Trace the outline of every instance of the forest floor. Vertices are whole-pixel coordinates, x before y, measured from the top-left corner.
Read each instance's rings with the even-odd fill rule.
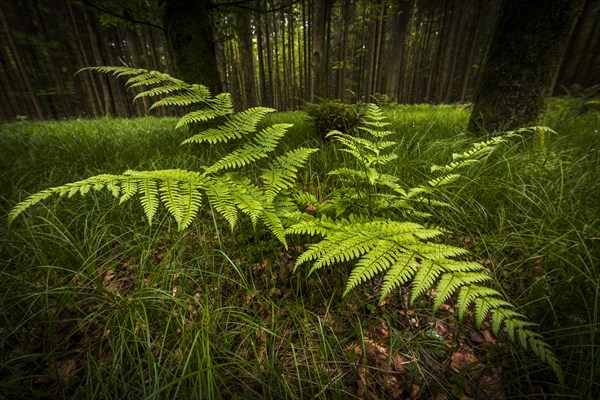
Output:
[[[31,193],[97,174],[160,168],[196,169],[227,149],[179,147],[188,132],[174,129],[176,119],[162,118],[79,120],[56,122],[22,122],[0,126],[0,398],[187,398],[298,398],[425,399],[592,398],[600,389],[600,111],[578,112],[575,99],[553,99],[546,124],[557,132],[531,142],[509,143],[465,173],[447,194],[448,209],[435,216],[434,223],[446,229],[445,241],[469,248],[472,259],[486,265],[498,288],[533,321],[553,348],[565,372],[565,385],[560,385],[544,363],[531,352],[493,333],[487,321],[480,331],[458,321],[451,301],[434,315],[428,298],[410,305],[407,287],[379,303],[378,278],[342,296],[351,265],[322,270],[309,276],[302,268],[294,272],[295,259],[308,247],[306,237],[291,238],[287,250],[268,231],[244,221],[233,231],[206,207],[190,227],[180,232],[163,209],[149,227],[139,204],[128,202],[119,206],[109,194],[98,192],[88,196],[48,200],[28,210],[8,228],[6,216],[11,207]],[[444,164],[477,140],[465,131],[470,111],[462,105],[444,106],[419,105],[386,107],[396,143],[393,173],[409,186],[423,180],[432,164]],[[321,142],[305,113],[293,112],[270,115],[267,122],[293,122],[284,146],[320,147],[298,178],[302,187],[324,201],[335,182],[326,172],[350,160],[333,142]]]

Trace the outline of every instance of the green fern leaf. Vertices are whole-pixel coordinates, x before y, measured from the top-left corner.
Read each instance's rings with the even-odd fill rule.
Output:
[[[464,316],[466,312],[470,306],[476,299],[480,297],[491,296],[496,296],[500,294],[497,291],[491,288],[475,285],[471,285],[462,287],[459,293],[457,300],[457,311],[460,322],[464,320]]]
[[[436,312],[442,304],[446,302],[459,287],[468,285],[481,283],[490,280],[491,278],[483,273],[471,272],[454,272],[452,273],[446,273],[442,275],[436,288],[436,298],[434,304],[433,311]]]
[[[283,225],[281,220],[275,211],[271,207],[266,207],[264,211],[261,214],[261,220],[269,229],[280,242],[284,245],[286,249],[288,248],[287,243],[285,237],[285,229]]]
[[[206,101],[210,98],[211,94],[208,88],[202,85],[195,84],[185,89],[183,93],[167,97],[157,101],[150,106],[150,110],[162,106],[188,106],[193,104],[202,103]],[[156,88],[139,94],[134,99],[134,100],[144,96],[160,94],[165,92],[153,93]],[[166,89],[176,88],[178,86],[172,85],[174,86],[167,86]]]
[[[394,242],[381,240],[375,243],[372,249],[362,256],[353,269],[347,282],[343,296],[347,295],[353,289],[360,284],[372,279],[375,275],[389,269],[394,262],[400,257],[400,251]]]
[[[266,114],[275,111],[274,109],[261,107],[255,107],[233,115],[228,118],[227,122],[217,128],[208,129],[185,140],[182,144],[191,143],[201,143],[206,142],[213,144],[220,142],[226,142],[232,139],[238,139],[249,133],[255,132],[257,123],[263,119]]]
[[[283,190],[292,187],[297,180],[297,172],[306,162],[311,154],[319,150],[301,147],[300,148],[290,151],[281,156],[276,157],[265,170],[263,168],[261,177],[264,182],[267,201],[272,202],[277,194]]]
[[[269,153],[274,151],[280,139],[284,136],[291,124],[276,124],[264,129],[254,138],[253,142],[244,144],[241,148],[236,149],[222,158],[206,169],[205,173],[210,174],[225,169],[240,168],[256,161],[257,160],[268,157]]]
[[[410,304],[411,304],[428,290],[432,288],[434,283],[443,271],[443,269],[440,265],[429,260],[423,260],[417,270],[412,285]]]
[[[213,119],[217,117],[224,116],[231,113],[233,111],[226,109],[200,109],[202,110],[193,111],[183,116],[177,123],[176,128],[194,123],[205,122],[209,120]]]
[[[229,224],[230,224],[232,231],[236,224],[238,219],[238,211],[235,205],[231,191],[231,187],[227,179],[217,179],[209,179],[209,183],[206,187],[206,195],[211,205],[218,213],[222,215]]]
[[[147,218],[149,224],[153,224],[152,223],[153,218],[156,213],[158,207],[159,201],[158,194],[157,185],[155,181],[150,179],[141,179],[138,184],[139,186],[139,191],[141,196],[140,201],[142,205]]]
[[[384,277],[384,282],[381,289],[380,301],[382,301],[396,288],[409,282],[414,276],[419,266],[413,255],[408,255],[404,253],[403,254],[399,254],[395,261],[388,270]]]

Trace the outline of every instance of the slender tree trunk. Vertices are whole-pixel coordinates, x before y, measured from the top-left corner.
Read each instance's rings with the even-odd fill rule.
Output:
[[[242,77],[243,81],[244,108],[255,107],[258,103],[256,93],[256,82],[254,64],[254,59],[252,39],[252,30],[251,30],[249,14],[246,11],[237,13],[238,41],[240,56]]]
[[[98,41],[100,40],[98,37],[96,29],[87,12],[84,12],[84,18],[87,28],[91,46],[95,61],[93,65],[106,65],[103,58]],[[105,76],[99,76],[100,82],[101,82],[104,114],[106,116],[111,116],[113,112],[111,99],[111,95],[109,83],[109,78]]]
[[[584,4],[584,0],[541,0],[524,2],[517,0],[505,0],[497,27],[478,87],[471,119],[469,123],[469,130],[477,134],[509,130],[525,126],[538,124],[546,107],[546,102],[552,91],[558,70],[571,33]]]
[[[597,50],[599,46],[600,38],[600,22],[597,17],[596,20],[591,30],[590,35],[584,46],[582,50],[583,55],[577,68],[577,75],[575,76],[580,76],[583,81],[585,81],[589,75],[588,76],[587,72],[592,70],[595,65],[594,61],[598,53],[594,51]]]
[[[19,52],[15,44],[12,32],[9,26],[1,6],[0,9],[0,23],[5,31],[9,47],[23,81],[35,110],[37,118],[41,119],[45,118],[41,105],[29,78],[28,74]]]
[[[84,81],[87,82],[88,89],[87,91],[94,101],[91,102],[94,116],[105,115],[104,107],[97,84],[93,76],[88,72],[84,72]],[[77,53],[80,58],[80,67],[86,67],[91,66],[79,31],[79,27],[76,21],[70,1],[66,0],[66,3],[79,50]]]
[[[463,66],[461,74],[462,76],[461,86],[458,100],[462,102],[466,99],[468,85],[472,78],[472,68],[475,50],[476,48],[476,39],[478,36],[481,29],[483,18],[483,0],[478,0],[477,10],[475,16],[476,22],[472,25],[473,29],[471,30],[467,41],[463,45],[468,49],[467,54],[463,61]]]
[[[412,8],[408,27],[407,28],[407,38],[405,42],[404,53],[406,55],[404,63],[402,65],[400,85],[398,97],[398,102],[405,103],[409,101],[410,91],[410,83],[411,69],[414,65],[414,55],[415,41],[412,32],[416,29],[417,11],[417,7],[418,1],[416,0]]]
[[[448,61],[450,64],[449,72],[444,83],[444,96],[441,101],[448,103],[457,100],[458,94],[455,95],[455,84],[457,81],[457,68],[459,60],[464,60],[464,46],[461,46],[468,21],[470,4],[460,2],[455,9],[458,13],[458,24],[454,24],[454,32],[452,44],[452,49],[450,52]]]
[[[588,45],[590,40],[592,40],[594,31],[594,25],[599,25],[598,16],[598,3],[591,0],[585,2],[584,8],[579,18],[573,33],[570,38],[565,55],[564,61],[561,65],[557,80],[557,84],[562,85],[567,85],[575,83],[580,84],[582,76],[581,65],[583,59],[589,48]],[[592,27],[588,29],[591,20]]]
[[[270,24],[267,17],[263,18],[265,31],[266,56],[266,60],[268,83],[269,106],[276,107],[276,101],[274,81],[273,64],[273,54],[272,50],[271,41]]]
[[[279,42],[278,25],[276,15],[274,15],[271,19],[273,31],[273,45],[275,58],[274,59],[274,70],[275,88],[274,92],[275,100],[275,108],[280,109],[282,108],[282,92],[281,73],[279,51]]]
[[[399,101],[399,86],[402,69],[402,65],[406,63],[405,59],[405,46],[408,22],[411,15],[411,9],[414,5],[414,2],[403,0],[399,2],[398,6],[393,8],[393,13],[390,19],[391,31],[391,35],[386,53],[388,56],[386,60],[388,64],[386,86],[385,92],[391,99]]]
[[[262,16],[258,17],[257,15],[257,46],[258,54],[259,76],[259,82],[261,103],[267,106],[271,106],[270,95],[267,86],[267,78],[265,68],[265,62],[264,45],[263,47],[264,40],[262,27],[264,23],[264,19]]]
[[[324,97],[325,92],[324,87],[326,80],[324,76],[325,71],[323,69],[325,53],[325,38],[326,16],[327,0],[315,0],[314,5],[314,9],[312,29],[312,79],[309,97],[310,101],[314,101],[316,97]]]
[[[339,67],[337,71],[338,75],[337,84],[337,98],[343,101],[345,96],[345,89],[346,73],[348,61],[347,47],[349,28],[350,20],[349,15],[350,11],[350,7],[348,4],[341,7],[341,15],[342,19],[341,24],[342,31],[338,57]]]
[[[295,22],[294,15],[293,11],[288,14],[289,19],[288,24],[288,51],[290,63],[289,68],[289,84],[291,84],[291,96],[290,101],[291,109],[296,109],[298,91],[296,69],[297,71],[297,61],[295,47],[296,49],[295,34]]]

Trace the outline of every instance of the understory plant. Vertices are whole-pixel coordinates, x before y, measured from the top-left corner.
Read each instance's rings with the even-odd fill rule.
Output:
[[[135,98],[162,96],[151,107],[174,106],[193,108],[176,125],[183,126],[219,119],[219,123],[190,136],[181,144],[229,144],[233,150],[211,164],[194,171],[177,169],[146,171],[128,170],[119,175],[105,174],[47,189],[32,195],[15,206],[9,214],[9,223],[28,208],[54,195],[70,197],[106,189],[122,203],[137,197],[142,205],[147,221],[151,224],[161,203],[176,221],[180,230],[189,227],[204,206],[223,216],[231,228],[235,227],[241,213],[255,225],[261,223],[287,248],[286,235],[302,234],[320,238],[296,259],[296,268],[310,262],[310,272],[339,263],[354,263],[343,294],[383,273],[380,299],[385,299],[401,287],[410,289],[413,302],[429,293],[435,312],[444,302],[455,301],[459,320],[471,314],[478,329],[490,317],[494,333],[506,332],[509,338],[534,351],[562,379],[560,366],[555,355],[531,322],[488,283],[492,280],[481,263],[465,260],[467,249],[442,243],[444,228],[429,225],[427,221],[433,210],[444,207],[445,203],[437,199],[437,194],[460,176],[461,170],[478,162],[502,143],[520,135],[524,130],[516,131],[476,144],[462,154],[456,154],[448,165],[431,167],[432,178],[420,186],[405,188],[399,179],[384,169],[397,158],[390,150],[397,144],[390,139],[389,125],[377,106],[368,105],[359,128],[361,136],[333,130],[327,136],[340,144],[343,152],[349,153],[355,161],[354,165],[335,169],[329,173],[340,180],[340,188],[332,193],[328,202],[322,204],[311,194],[301,192],[297,187],[297,173],[317,149],[301,147],[282,152],[279,145],[290,124],[280,123],[259,130],[256,125],[273,109],[256,107],[235,114],[229,93],[212,95],[204,85],[191,85],[160,72],[118,67],[93,67],[89,70],[128,77],[127,87],[150,86]],[[294,204],[313,204],[316,213],[301,212]]]

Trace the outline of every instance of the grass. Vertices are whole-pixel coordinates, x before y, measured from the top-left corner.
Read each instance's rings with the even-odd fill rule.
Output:
[[[514,346],[457,322],[449,308],[433,316],[426,301],[408,308],[405,291],[378,305],[377,282],[361,286],[345,298],[341,297],[350,266],[343,266],[306,277],[306,271],[292,272],[294,261],[305,245],[302,238],[294,238],[287,252],[270,236],[244,222],[232,233],[208,208],[202,210],[196,224],[178,233],[174,221],[159,213],[155,225],[146,226],[140,205],[130,203],[118,207],[110,196],[96,193],[87,197],[50,201],[29,210],[8,230],[5,219],[0,220],[1,244],[0,275],[0,397],[11,398],[326,398],[428,398],[493,397],[590,398],[599,391],[600,274],[598,241],[600,237],[599,113],[593,111],[577,116],[570,115],[563,100],[554,100],[547,123],[558,132],[545,138],[545,149],[534,151],[528,143],[510,143],[467,172],[445,196],[451,207],[436,213],[433,222],[447,228],[446,241],[469,247],[474,258],[486,264],[510,299],[535,321],[560,358],[566,373],[566,385],[559,385],[535,356]],[[96,174],[155,168],[195,168],[213,158],[220,149],[180,148],[179,143],[187,132],[173,130],[173,119],[148,118],[132,120],[100,120],[0,125],[0,210],[3,214],[29,193]],[[423,182],[432,163],[446,163],[454,152],[463,151],[475,140],[464,131],[470,111],[460,106],[418,106],[386,108],[395,135],[397,160],[388,168],[409,186]],[[331,143],[321,144],[305,114],[298,112],[271,114],[265,123],[294,122],[284,146],[321,146],[300,176],[300,183],[324,201],[337,182],[325,172],[352,159]]]

